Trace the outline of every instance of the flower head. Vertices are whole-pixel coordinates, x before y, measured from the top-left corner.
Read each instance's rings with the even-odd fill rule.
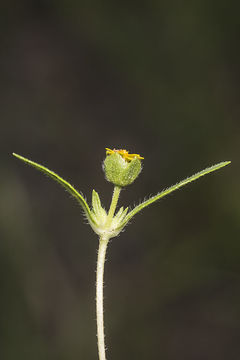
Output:
[[[131,184],[138,176],[142,169],[141,162],[142,157],[138,154],[129,154],[127,150],[119,149],[120,150],[106,148],[106,158],[104,161],[103,168],[105,172],[106,178],[107,180],[117,186],[124,187]]]

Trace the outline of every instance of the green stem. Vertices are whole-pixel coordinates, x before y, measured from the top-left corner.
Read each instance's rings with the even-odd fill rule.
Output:
[[[115,186],[114,189],[111,203],[106,223],[106,228],[110,225],[115,212],[119,197],[121,189],[121,187],[117,186]]]
[[[106,360],[105,352],[104,329],[103,305],[103,286],[104,268],[105,258],[108,241],[109,240],[108,238],[100,237],[99,242],[98,256],[97,263],[96,286],[96,306],[97,328],[98,349],[99,359],[100,360]]]

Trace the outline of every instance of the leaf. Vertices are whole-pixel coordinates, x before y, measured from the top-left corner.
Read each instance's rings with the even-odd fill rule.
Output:
[[[114,217],[116,218],[114,219],[119,219],[123,212],[124,208],[123,205],[118,211]]]
[[[93,189],[92,194],[92,206],[94,214],[98,217],[99,216],[106,216],[106,211],[102,208],[101,203],[101,202],[100,198],[97,192]]]
[[[118,219],[120,220],[118,221],[122,221],[125,217],[127,213],[128,209],[128,208],[129,207],[125,208],[123,212],[119,215]]]
[[[32,166],[38,170],[42,172],[48,176],[53,179],[61,185],[74,197],[75,197],[82,207],[84,211],[85,214],[89,220],[95,222],[92,217],[91,212],[87,203],[83,196],[69,183],[54,172],[45,167],[45,166],[41,165],[15,153],[13,153],[14,156],[29,165]]]
[[[189,177],[182,181],[166,189],[145,201],[140,204],[137,206],[131,211],[128,214],[121,225],[124,226],[128,223],[131,218],[146,207],[150,205],[160,199],[178,189],[184,186],[193,181],[194,181],[203,176],[219,169],[231,163],[231,161],[225,161],[207,168]]]

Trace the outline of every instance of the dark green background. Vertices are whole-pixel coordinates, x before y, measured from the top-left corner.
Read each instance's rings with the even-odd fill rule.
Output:
[[[120,237],[113,239],[109,247],[105,278],[105,316],[108,359],[215,360],[235,360],[240,358],[240,274],[239,209],[240,51],[240,7],[236,1],[161,1],[157,0],[127,1],[1,1],[0,22],[0,119],[1,123],[0,142],[0,354],[1,360],[97,360],[95,320],[95,272],[97,237],[84,222],[80,209],[59,186],[11,156],[13,151],[47,166],[71,182],[90,199],[92,188],[99,192],[104,203],[109,206],[112,188],[104,179],[101,163],[105,155],[104,147],[125,148],[145,156],[143,172],[136,182],[123,192],[120,203],[124,205],[132,204],[210,165],[225,160],[232,160],[232,165],[206,177],[152,206],[136,217]]]

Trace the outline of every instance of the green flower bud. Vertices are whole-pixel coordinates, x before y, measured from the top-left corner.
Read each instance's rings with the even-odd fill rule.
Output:
[[[125,150],[113,150],[107,149],[107,156],[104,162],[103,166],[107,180],[115,185],[122,187],[129,185],[136,179],[142,170],[141,161],[140,159],[144,159],[137,154],[130,154]]]

